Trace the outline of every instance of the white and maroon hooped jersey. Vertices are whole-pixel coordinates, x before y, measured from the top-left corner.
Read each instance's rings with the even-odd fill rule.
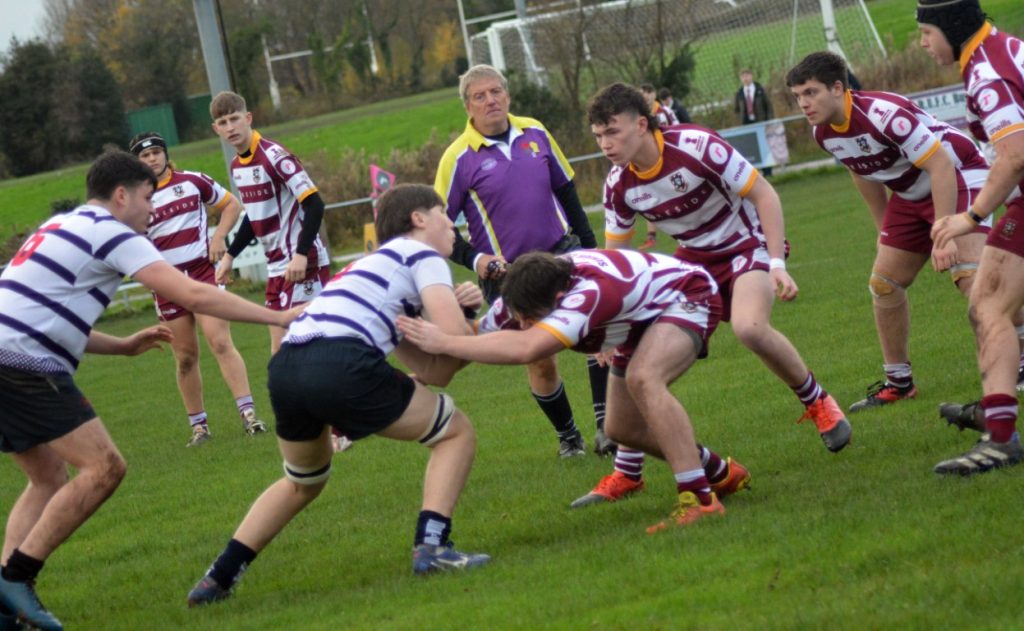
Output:
[[[866,179],[881,183],[905,199],[915,201],[924,199],[931,194],[930,176],[919,167],[937,151],[945,150],[966,181],[980,186],[984,181],[989,167],[979,150],[967,136],[949,125],[939,121],[898,93],[848,91],[845,97],[846,124],[838,127],[830,124],[813,126],[812,133],[816,142],[854,173]]]
[[[574,265],[569,287],[552,312],[535,325],[551,333],[568,348],[584,353],[594,353],[615,348],[635,346],[646,328],[667,309],[676,305],[693,305],[694,313],[718,291],[718,286],[705,269],[665,255],[625,250],[578,250],[561,256],[571,260]],[[519,329],[518,323],[500,299],[494,303],[480,323],[479,332],[484,333],[504,329]],[[706,312],[703,325],[708,325]]]
[[[146,266],[164,260],[151,242],[122,223],[102,207],[83,205],[69,213],[51,217],[25,243],[0,276],[0,364],[32,372],[53,373],[74,373],[85,348],[90,331],[126,275],[131,276]]]
[[[638,172],[631,166],[612,168],[606,180],[604,191],[605,233],[608,241],[626,241],[632,237],[637,214],[641,215],[677,240],[681,247],[691,251],[695,255],[723,255],[757,246],[764,238],[754,205],[744,198],[756,181],[757,171],[741,154],[713,131],[696,125],[683,124],[664,131],[654,130],[660,156],[658,163],[647,172]]]
[[[679,124],[679,121],[672,109],[657,101],[655,101],[652,107],[652,114],[656,119],[660,127],[663,129],[667,127]]]
[[[984,142],[995,142],[1010,134],[1024,130],[1024,41],[998,31],[989,22],[963,47],[959,63],[965,86],[969,128],[974,136]],[[1024,181],[1018,188],[1024,192]]]
[[[318,190],[298,159],[281,146],[253,131],[249,155],[245,157],[235,156],[231,164],[232,175],[254,233],[263,244],[268,262],[268,277],[283,276],[289,262],[296,253],[304,212],[301,207],[300,202]],[[329,265],[329,258],[321,239],[317,236],[312,247],[307,254],[309,266]]]
[[[395,325],[398,315],[418,316],[422,308],[421,293],[425,287],[438,284],[452,287],[451,272],[446,260],[434,249],[414,239],[399,237],[389,241],[370,254],[350,264],[333,278],[288,329],[283,342],[299,344],[321,337],[349,337],[358,339],[387,355],[399,344],[401,336]]]
[[[203,173],[171,170],[169,175],[158,183],[152,197],[154,212],[151,217],[147,235],[168,262],[176,266],[185,267],[198,260],[206,260],[209,255],[209,247],[206,206],[221,211],[233,196],[214,180]]]

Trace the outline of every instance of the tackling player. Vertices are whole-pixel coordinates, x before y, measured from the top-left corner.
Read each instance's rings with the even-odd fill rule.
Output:
[[[146,234],[167,261],[191,278],[214,285],[215,271],[213,266],[226,252],[226,237],[241,213],[241,205],[235,197],[210,177],[202,173],[176,170],[170,161],[165,140],[158,132],[139,133],[129,141],[129,151],[138,156],[156,175],[157,185],[152,198],[154,209]],[[175,357],[177,382],[193,432],[186,446],[196,446],[211,439],[203,398],[203,386],[199,363],[199,349],[196,325],[202,328],[204,336],[236,403],[244,430],[250,435],[266,432],[266,426],[257,417],[244,361],[233,344],[228,321],[195,314],[159,295],[154,295],[158,319],[170,329],[174,336],[171,346]],[[218,227],[210,240],[207,228],[207,209],[221,213]]]
[[[981,141],[991,143],[995,156],[987,181],[967,212],[936,220],[931,236],[940,248],[958,236],[969,234],[1009,199],[1006,212],[988,236],[982,252],[975,286],[970,297],[970,318],[976,334],[983,393],[980,406],[987,434],[963,456],[939,462],[934,469],[939,474],[971,475],[1022,462],[1024,456],[1016,426],[1018,403],[1015,390],[1019,368],[1018,333],[1013,319],[1024,303],[1024,199],[1019,194],[1024,187],[1024,106],[1024,41],[1001,32],[989,23],[977,0],[919,0],[917,11],[921,45],[940,66],[958,63],[967,94],[966,102],[970,132]]]
[[[454,336],[425,321],[404,317],[399,319],[399,329],[425,351],[490,364],[524,364],[569,348],[587,354],[602,353],[610,365],[605,432],[624,449],[625,445],[665,459],[674,473],[678,500],[669,518],[646,529],[650,534],[726,512],[718,498],[746,487],[751,477],[744,467],[697,444],[687,412],[668,388],[707,352],[707,342],[718,323],[723,308],[716,284],[706,270],[663,255],[636,252],[589,250],[557,256],[539,251],[521,256],[510,267],[503,285],[503,294],[480,323],[480,337]]]
[[[906,292],[931,254],[933,267],[938,271],[950,271],[952,281],[965,297],[969,295],[990,220],[938,249],[929,237],[932,224],[938,219],[966,211],[977,196],[988,173],[988,164],[974,143],[965,134],[936,119],[899,94],[850,90],[847,83],[848,71],[844,60],[832,52],[817,52],[809,55],[787,73],[786,82],[812,127],[814,140],[847,167],[879,230],[877,250],[869,281],[876,326],[883,356],[885,379],[869,386],[866,398],[851,405],[850,412],[893,403],[916,396],[909,355],[910,312]]]
[[[221,92],[214,97],[210,106],[213,130],[239,153],[232,161],[230,172],[246,212],[239,230],[217,268],[216,281],[222,285],[230,282],[233,259],[256,237],[262,242],[267,260],[266,307],[283,311],[314,299],[330,277],[328,253],[318,233],[325,207],[317,188],[296,157],[281,146],[252,128],[252,113],[248,111],[244,98],[234,92]],[[271,353],[277,352],[285,332],[281,327],[270,327]]]
[[[88,202],[70,212],[49,218],[25,243],[0,276],[0,451],[9,453],[29,482],[8,514],[0,570],[0,605],[37,628],[53,630],[63,626],[40,602],[33,587],[46,559],[114,493],[125,473],[126,464],[94,410],[76,386],[73,377],[83,353],[136,355],[172,339],[171,331],[164,325],[149,328],[122,339],[92,329],[126,275],[192,312],[230,320],[287,326],[297,312],[273,312],[208,284],[191,280],[170,264],[144,235],[153,209],[151,197],[156,180],[152,171],[135,156],[122,151],[101,155],[90,167],[86,179]],[[78,470],[74,478],[68,480],[67,465]]]
[[[379,199],[376,229],[382,247],[339,272],[286,332],[282,347],[270,362],[268,382],[285,473],[256,500],[225,549],[187,597],[190,607],[227,598],[243,572],[278,533],[324,489],[331,472],[331,426],[355,441],[373,434],[397,440],[417,442],[432,450],[424,481],[422,508],[415,529],[413,569],[416,574],[481,565],[489,561],[488,555],[458,552],[450,541],[451,516],[475,457],[475,435],[472,425],[447,394],[436,394],[422,384],[445,385],[463,364],[453,358],[427,355],[401,338],[394,324],[400,314],[422,312],[452,335],[472,334],[462,308],[477,308],[483,299],[479,290],[468,282],[453,292],[451,274],[445,259],[451,252],[455,234],[438,195],[429,186],[404,184],[390,189]],[[416,380],[389,365],[386,358],[392,352],[415,372]]]
[[[639,215],[677,240],[676,258],[704,266],[716,280],[723,298],[723,321],[731,321],[735,336],[790,388],[806,409],[798,421],[813,420],[826,447],[836,453],[848,444],[853,430],[834,398],[821,387],[787,337],[769,325],[774,293],[784,301],[795,299],[799,288],[786,271],[783,217],[778,195],[750,163],[713,131],[694,125],[682,125],[663,131],[657,127],[639,90],[618,82],[601,90],[589,103],[588,116],[595,139],[606,157],[613,163],[605,184],[606,243],[609,248],[628,248]],[[591,492],[577,500],[573,506],[617,499],[642,488],[643,452],[621,448],[616,455],[615,471],[601,480]]]

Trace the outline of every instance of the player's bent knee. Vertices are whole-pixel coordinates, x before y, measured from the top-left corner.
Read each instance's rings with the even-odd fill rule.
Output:
[[[906,290],[904,286],[891,279],[872,271],[869,281],[869,290],[873,298],[874,303],[883,309],[895,308],[903,305],[906,301]]]
[[[444,393],[439,393],[435,410],[430,423],[427,428],[417,440],[422,444],[429,448],[435,446],[438,442],[442,440],[452,427],[452,420],[457,411],[455,407],[454,402],[450,396]]]
[[[302,487],[306,487],[321,486],[326,483],[330,476],[332,469],[332,464],[330,460],[323,466],[306,467],[292,464],[286,461],[283,464],[285,476],[291,482]]]

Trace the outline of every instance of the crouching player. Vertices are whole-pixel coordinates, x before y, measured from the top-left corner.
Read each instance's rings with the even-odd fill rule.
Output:
[[[749,485],[749,475],[743,467],[697,444],[687,412],[667,388],[706,353],[707,340],[719,322],[722,306],[716,283],[704,269],[661,255],[632,251],[578,251],[559,256],[537,251],[522,256],[510,266],[502,287],[502,299],[496,302],[481,322],[479,337],[451,335],[432,323],[407,317],[398,318],[401,332],[424,351],[490,364],[527,364],[569,348],[584,353],[603,353],[611,362],[605,431],[612,440],[667,460],[675,475],[679,503],[669,518],[646,529],[650,534],[726,512],[715,495],[726,495]]]
[[[190,607],[227,598],[241,574],[267,544],[324,489],[331,472],[331,427],[337,428],[353,441],[374,434],[393,439],[417,442],[433,450],[425,474],[422,509],[416,527],[412,569],[417,573],[481,565],[489,561],[488,555],[456,552],[449,539],[452,512],[469,473],[475,453],[475,433],[469,421],[446,394],[436,394],[386,362],[392,350],[425,383],[444,386],[463,364],[452,357],[427,355],[401,339],[394,325],[400,313],[421,311],[450,335],[471,334],[458,300],[467,308],[479,307],[483,296],[470,283],[460,287],[457,300],[447,262],[455,236],[439,197],[429,186],[400,184],[380,198],[375,229],[383,245],[376,252],[357,261],[335,276],[287,331],[282,346],[270,362],[268,383],[285,474],[257,499],[218,559],[187,597]]]
[[[87,204],[49,219],[29,238],[0,275],[0,447],[24,473],[29,483],[7,514],[0,572],[0,623],[5,612],[32,627],[52,631],[64,628],[58,619],[43,606],[33,588],[46,560],[115,492],[126,472],[126,463],[92,407],[72,379],[84,353],[136,355],[174,338],[167,326],[151,327],[122,339],[92,329],[126,275],[192,312],[228,320],[287,327],[297,311],[274,312],[190,278],[170,265],[144,236],[153,208],[151,200],[157,177],[137,157],[125,152],[109,152],[96,159],[86,175]],[[78,474],[69,479],[67,465],[73,466]]]

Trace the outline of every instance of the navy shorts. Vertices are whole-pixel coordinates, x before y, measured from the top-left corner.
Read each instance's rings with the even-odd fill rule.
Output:
[[[325,425],[331,425],[352,440],[357,440],[382,430],[401,417],[411,401],[416,383],[406,374],[390,365],[380,351],[352,338],[318,338],[301,345],[285,343],[270,361],[268,379],[269,394],[276,420],[276,433],[282,439],[295,442],[312,440],[320,436]]]
[[[48,374],[29,372],[18,369],[0,366],[0,452],[21,453],[41,444],[47,443],[67,434],[96,416],[92,406],[75,384],[70,374]]]

